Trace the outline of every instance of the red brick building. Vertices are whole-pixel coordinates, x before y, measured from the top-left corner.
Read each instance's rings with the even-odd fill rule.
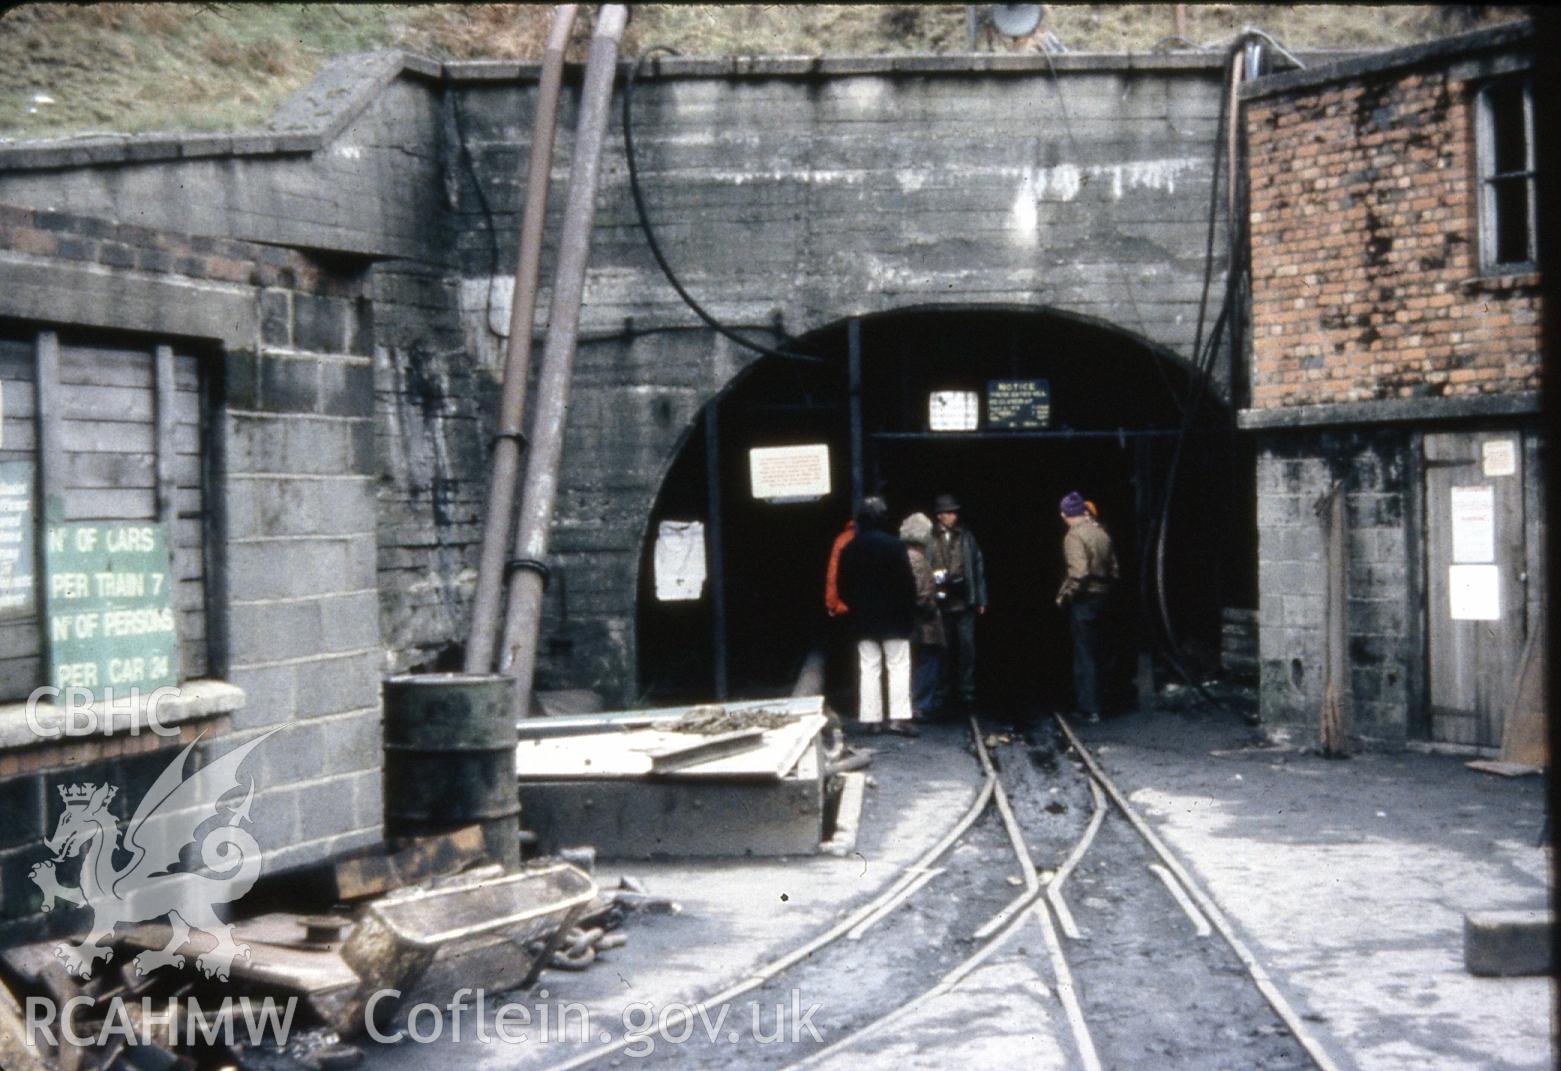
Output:
[[[1531,28],[1516,24],[1353,61],[1259,79],[1244,87],[1251,245],[1250,401],[1239,422],[1254,435],[1257,457],[1262,704],[1269,721],[1316,722],[1327,677],[1328,553],[1317,501],[1337,486],[1346,498],[1346,682],[1340,681],[1358,735],[1498,747],[1527,638],[1540,619],[1544,599],[1540,386],[1540,281],[1537,268]]]

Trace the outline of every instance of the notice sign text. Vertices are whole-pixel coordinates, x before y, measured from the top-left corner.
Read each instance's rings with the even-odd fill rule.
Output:
[[[1048,380],[1040,379],[1020,380],[992,380],[987,382],[987,427],[1015,430],[1040,430],[1050,426],[1050,388]]]
[[[35,523],[33,504],[33,464],[28,461],[0,462],[0,620],[29,617],[35,612],[33,531]]]
[[[79,522],[50,525],[46,533],[44,590],[51,683],[58,688],[87,688],[99,699],[109,690],[121,695],[131,689],[151,690],[176,684],[177,660],[176,620],[171,597],[172,580],[164,525],[149,523],[121,522]]]
[[[831,487],[828,445],[824,444],[751,449],[749,453],[753,497],[757,499],[810,499],[829,495]]]

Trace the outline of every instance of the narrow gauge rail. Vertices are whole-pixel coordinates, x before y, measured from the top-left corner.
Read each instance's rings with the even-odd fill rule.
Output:
[[[799,1040],[752,1053],[700,1037],[690,1013],[666,1019],[644,1033],[627,1035],[552,1066],[559,1071],[587,1066],[622,1054],[630,1046],[681,1035],[680,1043],[662,1046],[635,1064],[674,1062],[680,1066],[779,1065],[802,1068],[862,1065],[877,1040],[897,1026],[902,1039],[914,1014],[950,992],[1033,923],[1044,941],[1050,986],[1065,1016],[1071,1049],[1067,1066],[1096,1071],[1112,1064],[1102,1061],[1091,1026],[1063,940],[1087,949],[1088,939],[1076,922],[1065,898],[1067,880],[1086,862],[1113,805],[1157,861],[1146,868],[1200,934],[1217,929],[1299,1049],[1293,1060],[1279,1059],[1277,1066],[1315,1065],[1321,1071],[1337,1071],[1337,1067],[1215,905],[1127,801],[1063,718],[1057,717],[1061,733],[1085,767],[1092,808],[1087,825],[1054,870],[1044,874],[1035,864],[1007,787],[989,751],[981,725],[972,717],[970,727],[983,778],[968,808],[939,841],[907,868],[886,890],[830,928],[741,981],[700,1002],[702,1008],[714,1009],[802,974],[803,965],[838,942],[865,939],[886,920],[906,912],[940,870],[936,865],[966,849],[991,851],[995,833],[984,817],[992,804],[1021,877],[1023,889],[1015,896],[990,864],[996,880],[980,894],[990,898],[994,888],[1005,892],[996,911],[965,937],[977,946],[925,990],[895,996],[892,1006],[882,1007],[882,991],[869,992],[879,1014],[862,1017],[821,1044]]]

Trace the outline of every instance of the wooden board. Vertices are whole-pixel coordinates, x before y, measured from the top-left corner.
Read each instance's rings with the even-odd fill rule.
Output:
[[[1425,541],[1428,701],[1432,741],[1496,748],[1501,743],[1506,715],[1511,706],[1527,618],[1524,589],[1526,550],[1524,447],[1519,431],[1427,434],[1424,439]],[[1499,577],[1499,618],[1493,621],[1454,618],[1451,571],[1455,566],[1492,566]],[[1462,539],[1455,511],[1455,492],[1465,495],[1489,487],[1488,538]],[[1497,440],[1512,440],[1519,464],[1507,474],[1487,474],[1483,458],[1486,445]],[[1468,549],[1479,543],[1490,548],[1473,556]]]
[[[524,740],[517,747],[517,774],[522,780],[545,779],[649,778],[654,769],[654,753],[687,746],[700,740],[697,734],[669,732],[656,727]],[[669,779],[779,779],[793,769],[827,723],[822,713],[796,715],[791,724],[764,731],[760,745],[737,754],[725,755],[657,775]]]

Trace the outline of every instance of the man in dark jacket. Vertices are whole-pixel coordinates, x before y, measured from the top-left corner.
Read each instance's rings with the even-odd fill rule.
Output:
[[[939,495],[934,504],[937,525],[928,546],[928,555],[934,574],[947,644],[938,705],[942,706],[951,697],[963,707],[973,705],[975,698],[975,619],[987,611],[987,592],[982,554],[972,533],[959,522],[960,505],[952,495]]]
[[[856,641],[859,673],[859,720],[874,733],[882,727],[884,710],[883,687],[887,675],[889,729],[908,735],[918,735],[912,721],[910,693],[911,656],[910,638],[915,627],[916,591],[911,565],[903,543],[891,532],[887,504],[876,496],[864,499],[856,516],[856,534],[841,550],[838,572],[838,595],[849,609],[846,620]]]

